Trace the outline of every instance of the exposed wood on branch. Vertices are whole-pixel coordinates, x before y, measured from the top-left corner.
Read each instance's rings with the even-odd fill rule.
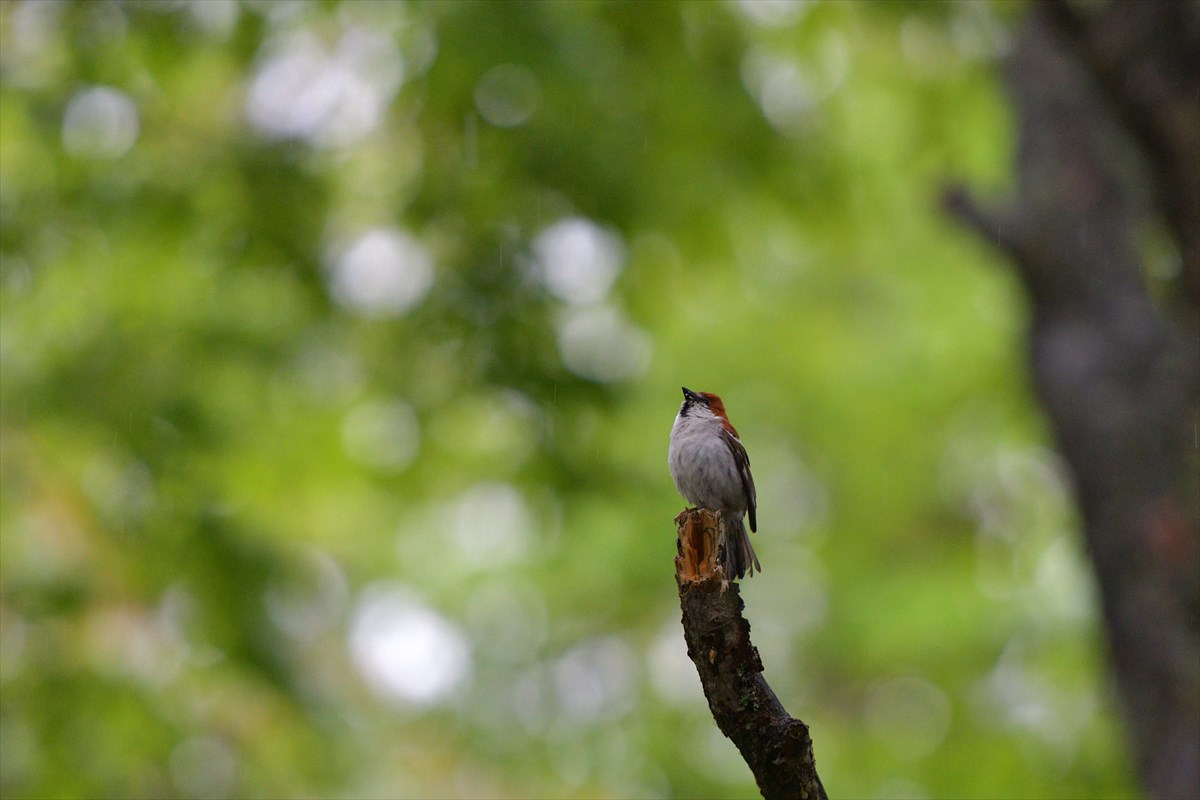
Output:
[[[723,540],[718,515],[703,509],[683,512],[676,518],[679,556],[675,559],[684,630],[689,656],[697,668],[712,715],[722,733],[733,741],[754,775],[763,797],[769,800],[826,800],[826,794],[817,773],[808,726],[789,715],[761,674],[764,669],[756,648],[750,643],[750,625],[742,615],[744,607],[737,584],[727,581],[717,554]]]

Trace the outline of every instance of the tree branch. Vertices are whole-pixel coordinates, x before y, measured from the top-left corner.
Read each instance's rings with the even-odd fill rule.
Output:
[[[741,613],[744,607],[737,584],[727,580],[717,553],[724,540],[717,514],[699,508],[681,513],[676,519],[678,555],[675,561],[685,638],[689,656],[696,666],[712,715],[722,733],[734,742],[753,774],[765,800],[828,800],[817,773],[808,726],[789,715],[761,674],[764,666],[749,636],[750,626]]]

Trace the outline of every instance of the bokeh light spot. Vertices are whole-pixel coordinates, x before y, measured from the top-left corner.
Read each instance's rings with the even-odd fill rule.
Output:
[[[471,633],[481,652],[486,652],[490,657],[511,663],[528,663],[534,658],[539,647],[545,642],[548,629],[548,613],[544,597],[536,587],[526,582],[503,582],[498,580],[483,585],[473,591],[467,600],[466,617]]]
[[[349,643],[354,662],[370,687],[379,695],[398,704],[433,705],[443,700],[471,675],[472,665],[469,641],[459,628],[402,587],[379,585],[367,588],[354,614]]]
[[[567,315],[558,327],[558,341],[560,352],[568,369],[583,377],[602,382],[624,380],[643,374],[650,364],[651,346],[648,336],[610,307],[598,307],[576,311]]]
[[[344,420],[342,428],[343,445],[348,455],[357,462],[388,471],[398,471],[410,465],[416,457],[420,443],[420,428],[415,412],[407,403],[399,400],[367,400],[351,408]]]
[[[335,258],[330,283],[331,292],[335,300],[344,307],[371,316],[388,317],[401,315],[420,302],[428,292],[433,282],[434,271],[433,258],[426,247],[409,234],[390,228],[371,229],[354,241]]]
[[[349,583],[341,565],[329,554],[315,548],[307,548],[300,568],[288,580],[268,587],[263,598],[268,615],[277,626],[292,638],[303,643],[311,642],[335,627],[343,617],[349,596]]]
[[[475,88],[474,97],[477,110],[486,121],[498,127],[515,127],[525,123],[539,106],[541,99],[540,83],[533,72],[526,67],[514,64],[502,64],[491,69],[481,77]]]
[[[137,106],[127,94],[109,87],[95,87],[78,92],[68,103],[63,119],[62,142],[67,152],[80,157],[103,159],[116,159],[128,152],[137,140],[140,126]]]
[[[226,39],[235,29],[240,13],[240,6],[237,0],[188,0],[187,9],[192,18],[201,29],[218,39]]]
[[[695,668],[687,654],[687,645],[680,633],[679,619],[672,617],[661,628],[647,652],[648,676],[655,691],[664,700],[681,709],[695,708],[697,703],[704,703],[703,690],[698,678]]]
[[[621,238],[586,218],[568,218],[554,223],[541,232],[533,243],[539,278],[545,287],[557,298],[572,304],[583,305],[597,303],[605,298],[623,266],[625,254]]]
[[[951,716],[951,704],[945,692],[927,679],[912,674],[879,681],[869,689],[865,701],[865,720],[868,729],[886,743],[899,760],[913,761],[929,755],[941,745],[948,733]]]
[[[782,27],[794,24],[807,12],[811,0],[736,0],[736,7],[745,17],[756,24],[766,27]]]
[[[554,666],[554,677],[562,721],[577,724],[589,724],[602,719],[615,719],[632,709],[638,676],[638,662],[631,647],[618,636],[607,636],[586,640],[568,651]]]
[[[532,540],[532,517],[520,492],[510,484],[498,482],[482,482],[468,489],[453,503],[451,515],[453,540],[463,558],[476,567],[495,567],[513,563],[525,557]]]
[[[344,31],[335,50],[330,53],[320,38],[310,32],[296,32],[271,40],[264,47],[265,56],[251,81],[246,100],[246,114],[254,127],[272,138],[303,138],[323,146],[344,146],[353,144],[378,127],[384,112],[404,79],[404,60],[393,38],[384,32],[353,25]]]
[[[170,757],[170,774],[176,786],[185,797],[193,797],[202,800],[218,800],[232,796],[237,774],[237,762],[235,754],[224,742],[214,737],[193,737],[176,746]]]

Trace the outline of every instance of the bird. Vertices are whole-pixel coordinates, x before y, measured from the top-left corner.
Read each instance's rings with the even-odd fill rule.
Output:
[[[747,452],[736,430],[729,420],[722,400],[716,394],[692,391],[681,386],[684,398],[671,430],[668,463],[677,490],[690,504],[719,513],[726,535],[722,565],[727,576],[739,579],[763,571],[749,538],[743,518],[748,513],[750,530],[756,532],[756,492]]]

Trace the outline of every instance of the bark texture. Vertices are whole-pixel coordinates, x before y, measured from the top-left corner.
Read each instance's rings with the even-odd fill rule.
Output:
[[[1006,205],[984,206],[959,188],[946,193],[947,208],[1010,256],[1030,299],[1029,361],[1034,385],[1072,475],[1089,553],[1100,591],[1110,655],[1138,769],[1148,794],[1159,799],[1200,796],[1200,330],[1200,3],[1161,0],[1097,5],[1046,0],[1034,6],[1015,43],[1006,72],[1018,128],[1015,199]],[[1165,273],[1148,282],[1145,231],[1158,229],[1174,245]]]
[[[724,540],[718,516],[704,509],[686,511],[677,517],[678,551],[676,570],[687,651],[697,669],[712,715],[722,733],[734,743],[754,775],[762,796],[768,800],[828,800],[817,773],[808,726],[789,715],[761,674],[764,669],[757,650],[750,641],[750,625],[742,615],[744,607],[737,584],[727,580],[718,554]]]

